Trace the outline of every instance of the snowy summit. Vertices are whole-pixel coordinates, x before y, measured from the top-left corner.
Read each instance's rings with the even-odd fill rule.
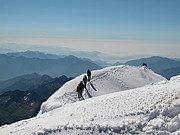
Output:
[[[91,81],[87,84],[87,88],[88,89],[83,92],[83,97],[86,99],[111,93],[121,91],[127,90],[144,86],[148,84],[158,82],[166,79],[155,73],[151,70],[143,66],[143,67],[128,66],[122,65],[123,66],[119,66],[109,67],[104,69],[98,70],[92,72],[92,77]],[[78,101],[77,96],[76,88],[78,84],[82,79],[85,74],[82,74],[82,75],[68,82],[63,86],[45,102],[42,104],[40,112],[41,113],[47,112],[60,107],[68,103],[73,103],[77,101]]]
[[[38,116],[30,119],[20,121],[13,124],[0,127],[0,134],[5,135],[10,134],[15,135],[28,134],[49,134],[56,135],[61,134],[65,135],[72,134],[115,134],[166,134],[176,134],[180,133],[180,81],[180,76],[173,77],[169,81],[145,67],[121,66],[111,67],[95,71],[92,72],[92,79],[87,85],[87,90],[83,91],[84,101],[78,101],[77,94],[75,90],[78,84],[82,79],[84,75],[82,75],[68,82],[55,93],[45,102],[42,105]]]

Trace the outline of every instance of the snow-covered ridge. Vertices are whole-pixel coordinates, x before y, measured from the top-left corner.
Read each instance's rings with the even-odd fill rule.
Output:
[[[38,116],[31,119],[24,120],[13,124],[0,127],[0,134],[5,135],[9,134],[16,135],[43,134],[61,135],[84,134],[96,134],[100,135],[117,134],[147,134],[170,135],[168,134],[176,135],[180,134],[180,76],[175,76],[169,81],[162,81],[158,83],[152,83],[144,87],[123,91],[113,93],[95,97],[71,104],[66,105],[43,114]]]
[[[144,67],[137,67],[133,66],[121,65],[122,66],[118,66],[108,67],[100,70],[92,71],[92,78],[90,83],[87,83],[87,91],[84,91],[83,96],[86,99],[111,93],[121,91],[132,89],[144,86],[149,84],[158,82],[166,79],[159,75],[155,73],[151,70],[143,66]],[[45,102],[42,105],[39,114],[41,114],[45,112],[51,111],[57,108],[64,106],[65,104],[72,103],[78,101],[77,97],[76,88],[78,84],[82,79],[85,74],[83,74],[78,77],[66,83]]]

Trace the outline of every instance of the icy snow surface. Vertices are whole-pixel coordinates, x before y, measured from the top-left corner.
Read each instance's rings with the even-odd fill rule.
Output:
[[[55,109],[54,107],[39,115],[33,118],[17,122],[13,124],[0,127],[0,135],[27,135],[31,134],[38,135],[44,134],[57,135],[61,134],[64,135],[87,134],[114,134],[149,134],[170,135],[168,134],[176,135],[180,134],[180,76],[173,77],[170,81],[165,80],[148,69],[137,68],[135,67],[124,66],[118,68],[113,67],[98,71],[91,72],[94,74],[91,82],[96,89],[95,91],[89,83],[88,90],[89,92],[93,98],[87,98],[84,100],[61,105]],[[60,89],[52,96],[48,100],[45,104],[52,102],[51,105],[57,106],[57,102],[55,99],[59,96],[66,97],[69,93],[73,94],[73,90],[65,90],[65,88],[74,88],[72,87],[82,79],[83,75],[65,84],[62,89]],[[126,79],[131,79],[127,76],[131,73],[131,77],[135,76],[138,83],[139,88],[131,89],[135,86],[135,82],[132,87],[126,86],[131,90],[121,89],[121,84],[116,86],[120,88],[119,89],[114,86],[116,83],[110,83],[111,79],[113,81],[118,79],[122,75],[124,79],[121,81],[129,83]],[[109,82],[110,84],[106,86],[105,91],[107,92],[101,92],[96,95],[96,92],[101,91],[102,86],[105,82]],[[139,87],[145,82],[149,82],[146,80],[155,80],[156,79],[157,83],[152,83],[143,87]],[[138,82],[140,79],[139,72],[146,81],[142,82]],[[118,92],[111,93],[109,88],[116,88]],[[102,74],[99,81],[95,76],[101,73]],[[127,75],[122,73],[128,70]],[[101,82],[103,84],[95,83],[97,81]],[[118,69],[122,72],[117,73]],[[106,70],[108,74],[104,74]],[[106,80],[102,80],[104,76]],[[110,70],[114,68],[114,71]],[[93,93],[90,92],[92,89]]]
[[[88,89],[83,92],[83,96],[85,99],[94,97],[102,95],[120,91],[127,90],[144,86],[148,84],[158,82],[166,79],[159,75],[155,73],[151,70],[145,67],[139,67],[123,65],[121,66],[116,66],[94,71],[92,71],[92,78],[90,83],[87,83],[87,88]],[[39,114],[50,111],[57,108],[61,107],[66,104],[71,103],[78,101],[77,97],[76,88],[79,82],[81,81],[85,74],[84,74],[80,76],[67,83],[62,87],[45,102],[42,104],[40,113]]]

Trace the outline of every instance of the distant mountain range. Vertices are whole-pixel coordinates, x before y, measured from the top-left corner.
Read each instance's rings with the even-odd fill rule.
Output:
[[[74,78],[69,77],[71,78],[69,78],[64,75],[60,76],[62,77],[51,78],[53,79],[45,80],[42,84],[41,82],[40,86],[34,89],[30,89],[30,90],[34,90],[35,91],[41,95],[42,95],[46,98],[48,98],[50,96],[56,91],[64,84],[69,81],[73,79]]]
[[[49,76],[47,75],[42,75],[35,73],[31,74],[28,74],[20,76],[4,81],[0,81],[0,94],[1,94],[7,91],[19,89],[18,90],[26,91],[31,90],[38,88],[44,81],[52,80],[53,79]]]
[[[42,52],[37,51],[33,51],[27,50],[29,51],[21,52],[10,52],[5,55],[10,56],[14,56],[18,57],[23,56],[28,58],[32,58],[47,59],[56,59],[66,57],[62,55],[63,56],[52,54],[46,54]]]
[[[46,74],[52,77],[56,77],[58,76],[65,75],[71,77],[75,77],[87,71],[87,69],[95,70],[96,69],[101,69],[101,67],[94,63],[89,60],[85,59],[78,58],[74,56],[67,56],[63,58],[53,59],[49,59],[43,58],[45,59],[35,58],[29,58],[22,56],[16,56],[8,54],[0,54],[0,80],[5,80],[18,76],[25,74],[30,74],[35,72],[39,74]]]
[[[46,98],[47,97],[53,93],[66,82],[72,79],[73,78],[69,78],[64,75],[63,75],[60,77],[53,78],[47,75],[42,75],[35,73],[31,74],[28,74],[16,77],[5,81],[1,81],[0,84],[0,94],[2,94],[8,91],[20,90],[23,91],[30,91],[32,90],[38,92],[39,94],[43,94]]]
[[[10,52],[14,52],[10,54],[17,55],[18,55],[19,51],[23,52],[21,53],[21,57],[22,55],[26,57],[28,56],[32,57],[33,56],[27,54],[33,53],[34,56],[34,53],[40,53],[44,52],[46,53],[45,55],[49,55],[48,58],[52,58],[56,57],[60,55],[60,57],[63,56],[67,56],[72,55],[81,58],[86,58],[90,59],[94,61],[96,60],[109,61],[114,61],[114,62],[119,59],[120,59],[119,57],[113,57],[108,55],[101,52],[95,51],[81,51],[70,48],[64,47],[46,46],[36,45],[24,44],[6,43],[0,43],[0,53],[4,54]],[[121,56],[121,60],[122,59],[126,60],[133,57],[128,57],[122,58]],[[39,59],[39,54],[35,54]],[[26,51],[28,50],[35,50],[33,51]],[[42,58],[43,53],[40,57]],[[53,56],[51,55],[52,53],[53,55]],[[44,56],[46,57],[48,56]],[[55,54],[57,55],[54,55]]]
[[[180,61],[178,61],[171,59],[163,57],[155,56],[149,58],[145,58],[134,60],[132,60],[125,63],[118,63],[118,62],[113,65],[126,65],[141,66],[143,62],[147,64],[147,67],[151,69],[157,73],[163,76],[168,79],[169,79],[173,76],[179,75],[180,73]]]
[[[2,91],[0,91],[2,95],[0,95],[0,125],[12,123],[22,119],[24,119],[32,117],[36,115],[40,108],[41,103],[45,101],[50,96],[63,85],[63,84],[72,79],[73,78],[68,78],[64,75],[60,77],[54,78],[52,78],[46,75],[40,75],[35,73],[33,74],[25,75],[10,79],[10,80],[5,81],[1,82],[1,84],[7,87]],[[8,88],[11,88],[11,91],[8,91]],[[12,83],[9,82],[11,81]]]
[[[51,57],[51,55],[46,56],[46,54],[38,52],[27,52],[17,55],[17,53],[13,54],[0,55],[0,77],[5,76],[10,79],[4,81],[0,81],[0,125],[5,124],[11,123],[19,120],[31,117],[36,115],[39,110],[41,103],[47,99],[51,95],[63,85],[63,84],[72,79],[65,76],[64,73],[68,74],[70,76],[75,76],[79,74],[85,73],[88,68],[92,69],[90,70],[100,69],[101,67],[95,64],[90,60],[86,59],[82,59],[72,56],[61,58]],[[180,61],[175,60],[167,58],[156,56],[129,61],[125,63],[117,63],[114,65],[128,65],[141,66],[143,62],[146,63],[148,68],[150,68],[157,73],[169,79],[171,77],[180,74]],[[27,54],[32,54],[37,53],[37,55],[29,55],[29,59]],[[59,76],[61,77],[52,78],[52,76]],[[97,61],[100,63],[103,65],[103,61]],[[40,75],[44,73],[46,75]],[[17,76],[13,78],[12,76]],[[7,77],[6,74],[9,76]]]
[[[144,58],[137,60],[129,61],[125,64],[129,65],[133,65],[137,66],[142,64],[143,62],[147,63],[147,66],[157,73],[163,76],[168,79],[169,79],[173,76],[179,75],[180,73],[180,61],[176,61],[172,59],[166,58],[164,57],[154,56],[149,58]]]
[[[28,51],[24,52],[17,52],[9,53],[2,55],[0,55],[0,80],[6,80],[10,78],[25,74],[30,74],[35,72],[39,74],[46,74],[52,77],[55,77],[63,75],[63,74],[70,77],[75,77],[79,75],[80,74],[85,73],[88,68],[92,70],[99,69],[103,67],[111,66],[113,64],[110,64],[102,60],[100,56],[106,57],[105,56],[105,54],[98,52],[80,52],[76,51],[72,54],[78,55],[83,54],[84,58],[78,58],[72,55],[68,56],[61,55],[61,56],[56,55],[52,54],[47,54],[37,51]],[[157,56],[153,56],[153,57],[137,59],[135,60],[128,61],[124,63],[120,63],[118,62],[114,64],[113,65],[131,65],[138,66],[142,65],[143,62],[147,63],[149,68],[160,74],[168,79],[173,76],[176,75],[180,74],[180,63],[179,59],[173,59],[162,57]],[[92,60],[88,59],[87,58],[87,57],[91,58],[94,57]],[[96,60],[93,59],[96,58]]]

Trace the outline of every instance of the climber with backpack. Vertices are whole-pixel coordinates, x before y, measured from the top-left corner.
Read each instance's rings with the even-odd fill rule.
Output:
[[[78,96],[79,100],[82,96],[82,94],[84,87],[84,85],[82,81],[78,84],[77,88]]]

